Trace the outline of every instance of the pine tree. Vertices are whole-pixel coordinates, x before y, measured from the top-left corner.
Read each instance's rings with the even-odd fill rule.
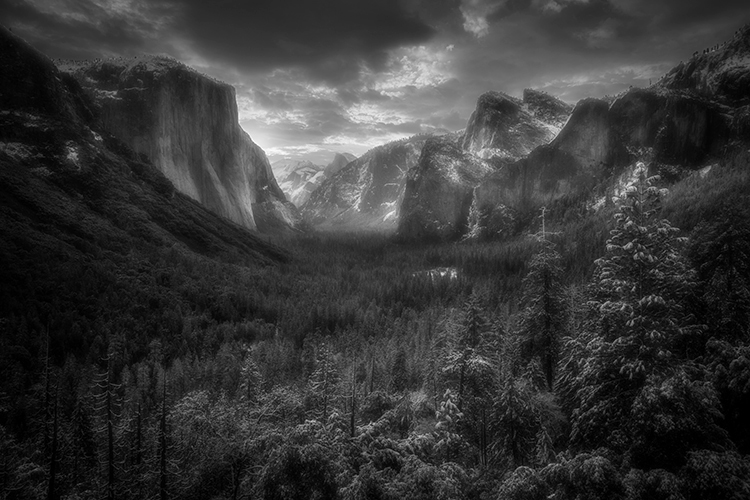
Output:
[[[339,377],[338,372],[333,355],[327,343],[323,342],[319,347],[316,359],[316,365],[315,369],[311,375],[309,383],[311,391],[319,401],[319,406],[317,416],[324,425],[328,419],[330,411],[334,403],[334,398],[336,394],[339,381]]]
[[[254,360],[250,351],[247,351],[243,360],[241,370],[241,379],[240,383],[241,397],[247,402],[252,404],[256,403],[259,395],[260,395],[261,377],[258,367]]]
[[[691,234],[690,254],[697,271],[707,312],[706,316],[712,327],[712,332],[732,340],[747,340],[750,335],[750,213],[747,208],[741,209],[722,210],[717,220],[705,221],[697,226]]]
[[[566,350],[570,359],[566,360],[568,375],[575,374],[575,380],[566,380],[565,384],[575,389],[572,438],[577,444],[594,447],[605,444],[622,449],[628,446],[630,414],[633,402],[650,377],[666,376],[684,354],[685,339],[698,329],[692,325],[692,316],[683,308],[683,300],[693,283],[692,273],[678,250],[684,239],[677,236],[678,230],[667,221],[658,218],[661,199],[666,192],[653,186],[656,179],[647,177],[645,167],[640,163],[636,171],[637,179],[625,189],[619,200],[614,227],[607,242],[605,256],[597,261],[592,290],[591,310],[596,314],[583,334],[569,340]]]
[[[490,411],[494,387],[495,355],[491,348],[492,334],[483,316],[480,295],[474,291],[466,303],[459,323],[447,325],[452,335],[447,345],[444,359],[443,372],[449,387],[454,390],[457,408],[463,414],[462,429],[465,438],[477,446],[479,463],[487,464],[489,439],[487,414]]]
[[[391,390],[398,393],[405,391],[408,385],[408,374],[406,354],[405,350],[403,348],[399,348],[396,354],[391,370]]]
[[[168,443],[167,430],[167,380],[165,374],[163,382],[161,404],[161,413],[159,423],[159,488],[160,500],[168,500],[169,494],[167,475],[168,475],[167,466]]]
[[[117,409],[118,397],[116,392],[120,385],[114,383],[114,356],[111,349],[106,359],[106,369],[97,375],[96,386],[99,392],[95,397],[97,406],[103,417],[103,426],[102,430],[105,437],[106,445],[105,459],[106,465],[106,483],[107,499],[112,500],[116,497],[117,468],[115,424],[119,416]]]
[[[562,277],[561,257],[543,231],[540,241],[541,248],[531,259],[529,270],[523,282],[523,294],[521,302],[523,309],[520,324],[520,333],[523,339],[522,356],[526,362],[539,357],[548,389],[552,390],[555,374],[555,369],[559,352],[559,340],[563,335],[566,311]]]

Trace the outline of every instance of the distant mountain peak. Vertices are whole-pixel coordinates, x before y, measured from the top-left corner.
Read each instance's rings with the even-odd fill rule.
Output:
[[[305,219],[313,225],[329,225],[340,228],[394,229],[397,221],[398,207],[403,196],[407,173],[416,163],[427,136],[421,135],[395,141],[373,148],[360,157],[342,165],[314,191],[302,209]]]
[[[335,152],[332,161],[324,166],[315,164],[308,160],[299,160],[285,159],[274,162],[272,166],[281,188],[289,200],[297,207],[302,207],[307,201],[312,193],[326,180],[337,173],[357,157],[351,154]]]

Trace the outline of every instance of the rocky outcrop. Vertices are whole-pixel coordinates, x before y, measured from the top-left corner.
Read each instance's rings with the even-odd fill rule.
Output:
[[[732,39],[718,45],[695,52],[687,62],[682,62],[668,73],[656,86],[672,90],[684,90],[712,99],[736,105],[750,105],[750,25],[746,25],[735,33]]]
[[[524,102],[500,92],[487,92],[478,99],[477,105],[468,122],[464,136],[462,147],[469,152],[484,159],[492,159],[498,162],[511,162],[526,156],[535,148],[551,141],[557,134],[566,114],[570,111],[569,106],[550,96],[534,91],[525,91]]]
[[[403,197],[407,172],[416,164],[427,137],[418,136],[412,138],[394,142],[374,148],[350,163],[326,180],[313,192],[308,201],[302,208],[303,217],[312,225],[344,229],[360,229],[365,228],[387,230],[394,229],[397,223],[399,206]]]
[[[263,230],[296,226],[300,221],[295,207],[287,202],[275,179],[266,155],[239,126],[234,87],[209,78],[172,59],[161,57],[142,57],[132,59],[117,59],[80,63],[61,63],[60,68],[75,77],[88,92],[97,105],[103,128],[154,163],[178,189],[216,213],[248,228]]]
[[[409,171],[398,227],[398,233],[401,238],[410,240],[453,239],[465,233],[474,189],[493,169],[488,163],[465,151],[453,139],[442,137],[429,139],[423,147],[418,164]]]

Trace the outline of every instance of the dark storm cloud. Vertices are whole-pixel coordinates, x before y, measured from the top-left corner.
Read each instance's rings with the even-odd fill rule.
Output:
[[[268,0],[234,1],[176,0],[174,4],[183,10],[181,26],[185,33],[193,42],[197,50],[207,57],[214,58],[243,69],[270,69],[278,67],[303,67],[312,78],[338,85],[356,79],[364,65],[376,71],[383,67],[387,59],[387,51],[398,46],[424,42],[434,34],[433,30],[411,13],[397,0],[380,0],[375,2],[364,0]]]
[[[94,3],[62,0],[52,3],[38,5],[25,0],[5,0],[0,3],[0,22],[20,31],[23,37],[48,56],[67,58],[93,58],[105,55],[128,55],[145,51],[153,33],[156,29],[154,21],[144,16],[139,16],[134,12],[126,14],[113,12]],[[163,9],[160,15],[167,15]]]

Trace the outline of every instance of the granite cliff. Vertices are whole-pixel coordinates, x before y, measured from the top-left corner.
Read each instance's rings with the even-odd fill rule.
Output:
[[[462,143],[463,149],[484,159],[493,159],[497,163],[507,163],[528,155],[536,147],[549,142],[556,136],[570,111],[570,106],[544,93],[527,89],[522,100],[517,99],[500,92],[488,92],[479,97],[476,108],[468,122]]]
[[[469,212],[472,203],[474,187],[494,169],[489,163],[467,152],[449,137],[430,138],[422,149],[417,165],[409,171],[398,223],[398,233],[401,238],[417,240],[445,240],[457,238],[466,232]]]
[[[172,59],[148,56],[130,59],[113,59],[88,62],[61,62],[59,68],[76,78],[93,100],[103,128],[154,163],[179,190],[216,213],[248,228],[264,230],[294,227],[299,223],[299,217],[295,207],[286,200],[275,179],[266,155],[239,126],[234,87],[209,78]]]
[[[14,279],[23,284],[32,274],[55,268],[85,268],[100,273],[114,265],[128,266],[131,261],[143,259],[146,253],[172,252],[176,255],[187,255],[196,252],[212,258],[228,258],[231,262],[249,264],[268,263],[284,259],[285,253],[263,241],[252,232],[217,215],[176,190],[171,182],[146,158],[139,156],[101,126],[96,105],[75,79],[59,71],[52,61],[5,28],[0,27],[0,144],[0,240],[3,244],[5,291],[13,289]],[[133,267],[129,277],[138,273]]]

